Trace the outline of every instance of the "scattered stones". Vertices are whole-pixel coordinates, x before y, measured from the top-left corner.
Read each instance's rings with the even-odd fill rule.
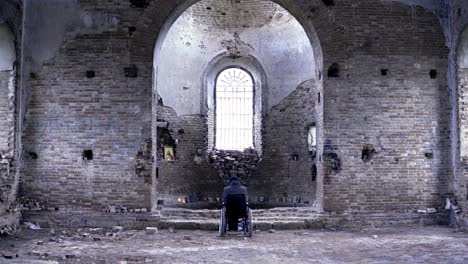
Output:
[[[169,233],[175,233],[175,231],[174,227],[169,227],[168,229]]]
[[[119,226],[113,226],[113,228],[112,228],[114,232],[119,232],[123,230],[123,227]]]
[[[158,233],[158,228],[154,227],[148,227],[144,230],[146,230],[146,234],[150,235],[154,235],[154,234]]]
[[[8,251],[5,251],[1,252],[1,255],[6,259],[14,259],[19,257],[18,254],[17,254],[13,252]]]
[[[65,257],[67,259],[71,259],[77,257],[73,254],[66,254]]]
[[[42,228],[39,225],[28,222],[25,222],[24,225],[29,229],[34,230],[38,230]]]
[[[276,233],[276,230],[272,229],[268,230],[269,233]]]
[[[372,235],[372,238],[377,239],[378,237],[378,235]]]
[[[218,171],[218,175],[223,181],[229,179],[229,176],[236,176],[245,181],[252,176],[256,172],[257,165],[260,160],[260,156],[256,150],[250,148],[243,151],[230,151],[214,150],[209,154],[210,162]]]
[[[184,235],[183,240],[192,240],[192,237],[188,235]]]

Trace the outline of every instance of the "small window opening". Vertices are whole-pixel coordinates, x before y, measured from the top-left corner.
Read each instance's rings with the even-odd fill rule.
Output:
[[[436,79],[437,77],[437,70],[433,69],[431,69],[429,74],[431,79]]]
[[[254,85],[253,80],[249,73],[239,68],[228,68],[220,73],[216,81],[215,96],[215,145],[217,149],[228,150],[237,150],[241,151],[245,149],[254,147],[253,138],[254,120],[253,122],[254,106]]]
[[[311,174],[311,181],[314,182],[316,181],[317,175],[317,167],[314,163],[314,165],[312,165]]]
[[[317,142],[316,137],[317,139],[316,132],[316,126],[314,125],[309,127],[307,140],[308,146],[309,151],[314,151],[316,150]]]
[[[381,69],[381,75],[383,76],[387,76],[388,74],[388,69]]]
[[[93,151],[91,150],[84,150],[82,154],[82,158],[84,161],[88,161],[93,160]]]

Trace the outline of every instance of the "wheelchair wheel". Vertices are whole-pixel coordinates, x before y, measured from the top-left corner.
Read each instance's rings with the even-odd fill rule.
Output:
[[[253,224],[252,209],[251,211],[249,207],[247,217],[245,220],[244,225],[244,233],[246,237],[252,237],[253,229]]]
[[[219,232],[219,234],[220,237],[225,237],[226,235],[227,228],[226,213],[225,208],[222,208],[220,214]]]

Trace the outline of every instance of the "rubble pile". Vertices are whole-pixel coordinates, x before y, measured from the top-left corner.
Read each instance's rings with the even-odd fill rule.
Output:
[[[109,206],[105,207],[103,211],[106,213],[147,213],[149,209],[145,208],[139,208],[133,209],[135,208],[129,208],[119,205],[107,205]]]
[[[254,149],[250,148],[243,151],[232,151],[214,150],[209,153],[209,157],[210,163],[217,169],[219,178],[224,181],[228,180],[230,176],[236,176],[242,180],[245,181],[254,175],[258,164],[261,159],[260,154]]]
[[[19,197],[12,206],[19,208],[22,210],[27,211],[38,211],[49,210],[49,208],[42,202],[38,200],[32,198],[24,197]],[[51,211],[57,210],[56,209],[56,208],[52,208]]]
[[[8,225],[0,227],[0,236],[12,235],[19,229],[17,225]]]

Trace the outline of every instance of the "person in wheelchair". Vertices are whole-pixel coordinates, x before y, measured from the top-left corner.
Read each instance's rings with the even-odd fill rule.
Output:
[[[234,176],[230,178],[229,185],[224,188],[223,197],[223,207],[225,207],[226,218],[228,227],[230,231],[238,231],[238,224],[240,218],[247,218],[249,210],[248,207],[248,197],[247,188],[240,183],[239,178]]]

